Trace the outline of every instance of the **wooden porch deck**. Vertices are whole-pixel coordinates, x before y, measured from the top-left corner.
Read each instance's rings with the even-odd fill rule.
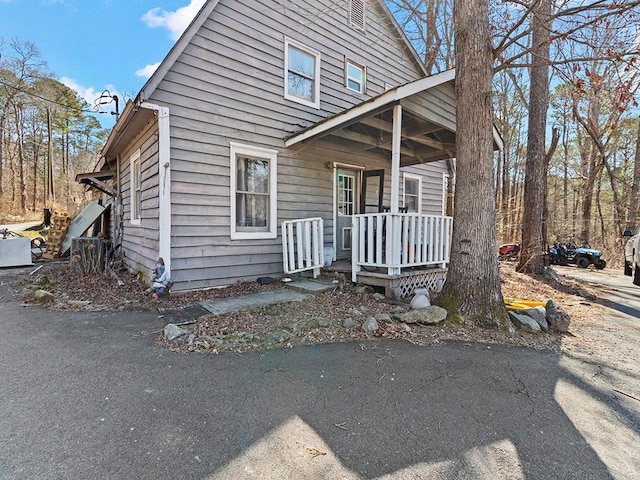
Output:
[[[395,275],[388,275],[385,268],[372,268],[364,267],[357,275],[357,283],[384,288],[386,297],[399,299],[411,296],[416,288],[425,288],[431,293],[438,293],[442,288],[443,283],[446,278],[447,269],[445,268],[430,266],[424,266],[407,269],[403,269],[402,273]],[[352,266],[350,260],[339,260],[334,262],[329,266],[323,266],[322,270],[326,272],[335,272],[342,273],[349,278],[352,272]]]

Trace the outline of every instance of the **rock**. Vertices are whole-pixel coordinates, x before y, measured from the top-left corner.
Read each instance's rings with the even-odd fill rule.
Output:
[[[367,333],[372,333],[378,330],[379,326],[377,320],[373,317],[368,317],[364,322],[362,326],[363,330]]]
[[[416,288],[414,291],[414,296],[410,303],[410,309],[415,310],[429,307],[431,304],[428,292],[425,288]]]
[[[320,327],[325,328],[330,326],[332,322],[332,320],[327,318],[319,318],[315,320],[315,321],[318,327]]]
[[[170,323],[165,326],[163,333],[166,340],[172,342],[183,337],[185,337],[191,333],[190,331],[182,328],[172,323]]]
[[[41,286],[45,286],[50,285],[51,282],[45,274],[39,274],[31,279],[30,282],[32,285]]]
[[[557,282],[561,281],[560,280],[560,277],[558,273],[551,267],[546,267],[544,270],[544,276],[548,278]]]
[[[345,318],[342,323],[342,326],[345,328],[350,329],[355,327],[356,325],[356,321],[352,318],[348,317],[350,318]]]
[[[548,331],[549,327],[546,318],[546,309],[543,307],[536,307],[532,308],[523,309],[516,312],[519,314],[526,315],[534,319],[538,323],[542,330]]]
[[[410,333],[411,331],[411,327],[405,323],[401,323],[401,325],[403,329],[406,333]]]
[[[399,314],[404,312],[405,310],[401,305],[397,305],[391,310],[391,314]]]
[[[379,322],[391,323],[392,321],[392,319],[390,315],[386,313],[380,313],[376,315],[375,314],[375,319]]]
[[[282,331],[275,331],[267,334],[267,338],[272,342],[277,343],[282,343],[287,339],[288,335],[286,332]]]
[[[394,320],[408,324],[418,323],[430,325],[439,323],[445,320],[447,316],[447,312],[444,308],[433,305],[428,307],[392,315]]]
[[[565,333],[569,331],[570,317],[562,308],[558,306],[551,300],[549,300],[546,305],[546,319],[548,323],[550,331],[562,333]]]
[[[67,303],[72,306],[87,306],[91,304],[93,302],[90,300],[68,300]]]
[[[39,289],[34,292],[34,296],[37,301],[42,303],[46,303],[51,302],[53,301],[55,297],[52,293],[45,290]]]
[[[381,301],[385,299],[386,298],[385,295],[377,292],[373,294],[373,298],[377,301]]]
[[[374,293],[374,290],[372,286],[361,284],[357,284],[355,287],[355,292],[358,293]]]
[[[509,310],[509,316],[514,325],[519,329],[529,333],[538,333],[542,330],[540,326],[536,320],[529,316],[521,313],[517,313]]]

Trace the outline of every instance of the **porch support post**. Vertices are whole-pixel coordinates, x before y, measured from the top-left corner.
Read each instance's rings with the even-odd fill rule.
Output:
[[[393,111],[392,157],[391,162],[391,199],[390,212],[395,214],[399,212],[399,180],[400,158],[401,139],[402,117],[402,106],[399,104],[394,106]]]

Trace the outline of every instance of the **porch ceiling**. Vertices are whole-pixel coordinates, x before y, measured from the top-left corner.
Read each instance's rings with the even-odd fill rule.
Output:
[[[324,137],[354,151],[377,151],[390,156],[392,151],[393,107],[398,104],[402,105],[401,154],[401,166],[405,166],[452,158],[456,155],[455,91],[454,86],[455,72],[452,70],[429,77],[395,88],[337,115],[324,120],[286,139],[285,146],[291,146],[304,141],[311,141]]]

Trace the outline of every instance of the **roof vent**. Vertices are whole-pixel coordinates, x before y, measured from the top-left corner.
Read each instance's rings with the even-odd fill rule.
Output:
[[[366,4],[366,0],[350,0],[350,10],[349,14],[350,24],[359,29],[365,30],[365,20]]]

